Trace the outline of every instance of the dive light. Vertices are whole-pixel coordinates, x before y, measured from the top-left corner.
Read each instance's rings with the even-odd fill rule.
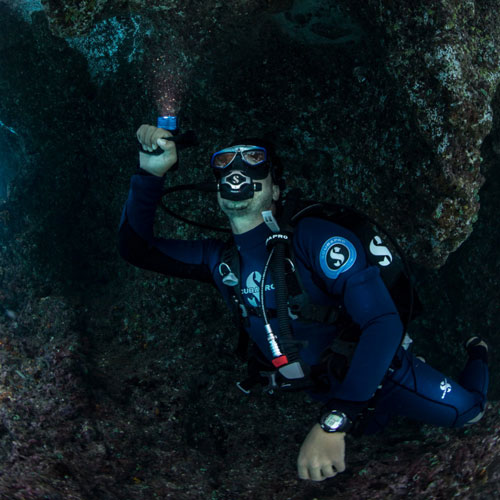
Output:
[[[172,141],[176,143],[177,149],[178,151],[188,147],[195,146],[199,143],[197,137],[193,129],[179,134],[178,117],[171,115],[166,115],[157,117],[157,127],[168,131],[174,134],[170,137],[165,137],[164,139]],[[160,155],[164,152],[161,148],[157,148],[155,151],[146,153],[153,155]],[[144,152],[141,147],[141,151]]]
[[[178,130],[178,121],[176,116],[168,115],[164,116],[159,116],[157,119],[157,128],[161,128],[165,130],[170,131],[174,136]]]

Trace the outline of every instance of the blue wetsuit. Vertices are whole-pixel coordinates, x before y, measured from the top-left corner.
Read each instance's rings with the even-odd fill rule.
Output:
[[[312,396],[330,408],[345,411],[354,421],[379,388],[376,410],[366,431],[372,432],[383,426],[391,414],[404,415],[433,424],[447,426],[460,426],[475,418],[485,409],[488,380],[487,363],[480,359],[470,359],[457,384],[400,347],[403,326],[393,302],[376,268],[368,266],[364,250],[356,235],[339,225],[317,218],[304,218],[298,224],[293,235],[293,248],[297,270],[312,302],[318,304],[340,304],[360,327],[362,334],[345,378],[340,382],[330,375],[330,389],[326,392],[312,392]],[[133,176],[129,196],[123,211],[120,227],[120,253],[131,264],[171,276],[194,279],[214,284],[226,301],[230,303],[230,290],[222,281],[219,266],[225,245],[222,241],[211,239],[188,241],[158,238],[153,235],[153,224],[157,205],[162,195],[163,178],[147,175],[139,169],[140,173]],[[233,237],[240,255],[241,293],[246,304],[255,308],[260,307],[259,290],[261,274],[268,256],[264,241],[271,232],[264,223],[250,231]],[[336,335],[335,326],[320,323],[302,322],[298,319],[290,322],[294,339],[308,341],[300,353],[303,360],[311,366],[318,365],[322,353]],[[262,318],[251,314],[247,332],[267,359],[272,359]],[[275,296],[271,273],[267,274],[264,303],[269,310],[275,308]],[[277,319],[270,319],[273,330],[278,333]]]

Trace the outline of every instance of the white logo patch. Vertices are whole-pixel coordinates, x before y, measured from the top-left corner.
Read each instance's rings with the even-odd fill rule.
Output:
[[[390,251],[383,243],[381,238],[377,235],[371,240],[369,248],[371,254],[377,257],[383,257],[383,259],[377,262],[379,265],[384,267],[390,265],[393,260],[393,257]]]
[[[257,307],[259,303],[259,296],[260,284],[262,276],[259,272],[255,271],[250,274],[247,278],[246,283],[246,289],[242,290],[242,294],[251,294],[254,296],[247,299],[250,305],[254,307]]]
[[[242,295],[254,295],[251,297],[247,298],[248,303],[253,307],[258,307],[260,304],[260,288],[262,279],[262,275],[258,271],[254,271],[248,275],[246,282],[246,288],[241,288]],[[270,284],[265,286],[265,291],[274,290],[274,284]]]
[[[440,388],[443,392],[441,399],[444,399],[447,393],[451,392],[452,388],[452,387],[448,382],[446,378],[440,383]]]
[[[340,246],[334,246],[330,251],[329,258],[331,261],[331,265],[336,269],[340,268],[344,263],[346,259],[346,254],[342,252],[344,249]]]

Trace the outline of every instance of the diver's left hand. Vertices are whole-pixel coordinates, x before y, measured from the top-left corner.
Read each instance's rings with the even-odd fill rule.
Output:
[[[297,462],[298,470],[298,474],[301,479],[309,479],[315,481],[322,481],[328,478],[333,477],[338,473],[345,471],[345,433],[340,432],[332,433],[325,432],[317,422],[312,428],[303,443],[301,447]]]

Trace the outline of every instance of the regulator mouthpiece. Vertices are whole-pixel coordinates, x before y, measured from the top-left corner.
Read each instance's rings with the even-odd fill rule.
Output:
[[[233,201],[240,201],[253,198],[254,192],[262,190],[262,183],[254,183],[252,178],[244,173],[243,171],[237,170],[232,170],[225,176],[221,177],[218,187],[221,198]]]

